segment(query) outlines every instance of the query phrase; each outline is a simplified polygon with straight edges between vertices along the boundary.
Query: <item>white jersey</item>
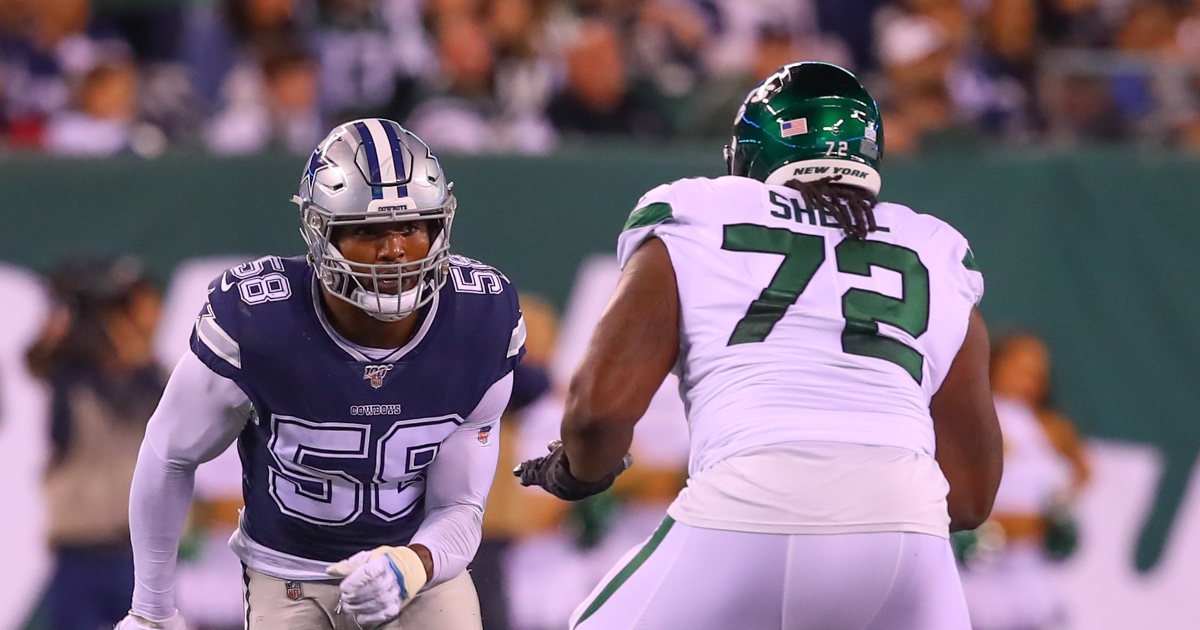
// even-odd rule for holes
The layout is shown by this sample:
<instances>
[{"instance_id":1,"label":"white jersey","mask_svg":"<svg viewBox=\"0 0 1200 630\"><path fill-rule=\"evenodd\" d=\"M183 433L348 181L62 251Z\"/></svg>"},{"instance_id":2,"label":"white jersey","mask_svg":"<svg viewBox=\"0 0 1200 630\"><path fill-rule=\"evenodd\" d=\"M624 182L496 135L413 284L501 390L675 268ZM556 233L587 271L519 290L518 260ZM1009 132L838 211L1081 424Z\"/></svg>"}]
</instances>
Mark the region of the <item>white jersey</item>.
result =
<instances>
[{"instance_id":1,"label":"white jersey","mask_svg":"<svg viewBox=\"0 0 1200 630\"><path fill-rule=\"evenodd\" d=\"M1004 442L1004 473L998 488L993 507L993 514L1042 514L1069 495L1073 474L1069 460L1056 449L1035 411L1023 402L996 395L994 402Z\"/></svg>"},{"instance_id":2,"label":"white jersey","mask_svg":"<svg viewBox=\"0 0 1200 630\"><path fill-rule=\"evenodd\" d=\"M642 198L619 239L618 256L623 267L644 240L658 236L667 246L676 275L681 309L681 352L676 369L691 431L690 473L692 477L737 454L764 446L797 443L901 448L923 456L923 466L933 466L934 437L929 405L965 338L970 312L982 297L983 282L965 238L945 222L896 204L880 203L873 212L880 228L863 241L847 238L832 216L806 208L799 192L741 177L685 179L654 189ZM919 474L920 479L934 479L944 521L945 482L939 471ZM820 520L861 518L825 514ZM860 454L845 461L873 460ZM854 484L870 483L859 475Z\"/></svg>"}]
</instances>

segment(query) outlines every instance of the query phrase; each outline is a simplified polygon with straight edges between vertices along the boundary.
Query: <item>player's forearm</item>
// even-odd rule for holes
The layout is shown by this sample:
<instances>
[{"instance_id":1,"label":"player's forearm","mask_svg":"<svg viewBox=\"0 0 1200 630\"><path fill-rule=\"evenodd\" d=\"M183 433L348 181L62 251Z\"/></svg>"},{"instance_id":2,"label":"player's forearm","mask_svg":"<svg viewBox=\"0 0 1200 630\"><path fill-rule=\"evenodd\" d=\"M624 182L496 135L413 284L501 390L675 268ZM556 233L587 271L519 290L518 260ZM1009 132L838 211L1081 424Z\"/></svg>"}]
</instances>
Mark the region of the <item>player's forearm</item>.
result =
<instances>
[{"instance_id":1,"label":"player's forearm","mask_svg":"<svg viewBox=\"0 0 1200 630\"><path fill-rule=\"evenodd\" d=\"M410 543L425 564L427 558L416 548L423 546L428 550L428 588L459 575L474 556L481 542L483 509L492 484L499 456L499 441L502 432L500 419L511 395L513 376L510 372L492 385L460 428L443 441L436 457L428 470L426 492L426 516Z\"/></svg>"},{"instance_id":2,"label":"player's forearm","mask_svg":"<svg viewBox=\"0 0 1200 630\"><path fill-rule=\"evenodd\" d=\"M645 412L653 393L646 395L639 383L633 383L625 376L629 371L614 363L610 354L589 351L590 355L573 377L570 385L560 432L571 477L584 482L594 482L624 468L622 461L632 442L633 427Z\"/></svg>"},{"instance_id":3,"label":"player's forearm","mask_svg":"<svg viewBox=\"0 0 1200 630\"><path fill-rule=\"evenodd\" d=\"M132 482L130 500L130 534L134 553L135 579L132 607L134 613L150 619L162 619L170 617L175 611L173 591L177 553L183 526L189 510L194 486L194 469L171 464L158 455L147 439L142 445Z\"/></svg>"},{"instance_id":4,"label":"player's forearm","mask_svg":"<svg viewBox=\"0 0 1200 630\"><path fill-rule=\"evenodd\" d=\"M434 562L431 551L425 546L420 544L412 544L408 546L417 554L425 571L426 583L433 578L434 572Z\"/></svg>"},{"instance_id":5,"label":"player's forearm","mask_svg":"<svg viewBox=\"0 0 1200 630\"><path fill-rule=\"evenodd\" d=\"M584 482L595 482L623 468L623 459L631 446L635 421L631 422L618 417L589 414L577 405L570 405L563 421L561 432L569 471L574 478Z\"/></svg>"},{"instance_id":6,"label":"player's forearm","mask_svg":"<svg viewBox=\"0 0 1200 630\"><path fill-rule=\"evenodd\" d=\"M418 555L425 566L427 575L427 587L447 581L464 571L478 549L482 535L482 508L475 505L457 505L430 511L409 545Z\"/></svg>"},{"instance_id":7,"label":"player's forearm","mask_svg":"<svg viewBox=\"0 0 1200 630\"><path fill-rule=\"evenodd\" d=\"M631 445L634 425L642 418L663 381L676 362L679 352L679 304L674 272L666 246L660 239L652 238L639 247L625 266L615 294L596 328L583 361L572 378L561 431L569 472L578 481L595 482L624 469L623 460Z\"/></svg>"}]
</instances>

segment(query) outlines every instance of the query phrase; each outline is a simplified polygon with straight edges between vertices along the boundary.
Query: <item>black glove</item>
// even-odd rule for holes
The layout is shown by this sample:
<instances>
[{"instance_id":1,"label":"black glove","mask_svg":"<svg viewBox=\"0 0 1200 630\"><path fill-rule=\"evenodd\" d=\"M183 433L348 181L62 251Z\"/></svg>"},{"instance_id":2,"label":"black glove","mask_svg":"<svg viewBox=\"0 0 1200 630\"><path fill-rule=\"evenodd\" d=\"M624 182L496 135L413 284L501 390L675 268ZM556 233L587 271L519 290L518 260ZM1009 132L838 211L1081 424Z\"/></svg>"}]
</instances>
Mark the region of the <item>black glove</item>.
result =
<instances>
[{"instance_id":1,"label":"black glove","mask_svg":"<svg viewBox=\"0 0 1200 630\"><path fill-rule=\"evenodd\" d=\"M560 499L568 501L578 501L600 493L610 488L617 476L632 464L632 457L628 453L624 457L620 469L594 482L583 482L575 478L570 472L562 442L556 440L549 444L550 455L526 461L517 466L513 472L523 486L539 486Z\"/></svg>"}]
</instances>

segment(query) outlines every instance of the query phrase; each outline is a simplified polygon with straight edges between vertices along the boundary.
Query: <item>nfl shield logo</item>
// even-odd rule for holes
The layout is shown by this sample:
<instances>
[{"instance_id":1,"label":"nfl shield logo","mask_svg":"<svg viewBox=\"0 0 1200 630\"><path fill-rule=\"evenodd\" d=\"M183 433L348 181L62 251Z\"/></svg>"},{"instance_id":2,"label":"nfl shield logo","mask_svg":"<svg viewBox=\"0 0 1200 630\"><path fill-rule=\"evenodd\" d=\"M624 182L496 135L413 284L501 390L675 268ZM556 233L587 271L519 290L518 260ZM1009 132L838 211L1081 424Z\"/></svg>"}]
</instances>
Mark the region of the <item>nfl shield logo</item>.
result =
<instances>
[{"instance_id":1,"label":"nfl shield logo","mask_svg":"<svg viewBox=\"0 0 1200 630\"><path fill-rule=\"evenodd\" d=\"M490 424L478 430L477 439L480 444L485 446L489 444L490 433L492 428Z\"/></svg>"},{"instance_id":2,"label":"nfl shield logo","mask_svg":"<svg viewBox=\"0 0 1200 630\"><path fill-rule=\"evenodd\" d=\"M371 386L376 389L382 388L385 376L394 367L390 364L383 365L371 365L365 366L364 373L364 379L369 381Z\"/></svg>"},{"instance_id":3,"label":"nfl shield logo","mask_svg":"<svg viewBox=\"0 0 1200 630\"><path fill-rule=\"evenodd\" d=\"M285 581L286 595L289 599L294 601L302 599L302 589L300 581Z\"/></svg>"}]
</instances>

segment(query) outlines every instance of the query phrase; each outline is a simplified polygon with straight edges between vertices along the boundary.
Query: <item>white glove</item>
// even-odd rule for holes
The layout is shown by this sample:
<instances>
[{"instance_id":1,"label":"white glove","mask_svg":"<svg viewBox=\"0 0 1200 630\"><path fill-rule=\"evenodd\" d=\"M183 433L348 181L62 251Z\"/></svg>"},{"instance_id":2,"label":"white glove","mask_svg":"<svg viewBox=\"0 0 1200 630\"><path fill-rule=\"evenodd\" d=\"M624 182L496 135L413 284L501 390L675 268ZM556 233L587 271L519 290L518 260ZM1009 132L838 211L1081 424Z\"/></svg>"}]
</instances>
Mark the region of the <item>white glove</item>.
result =
<instances>
[{"instance_id":1,"label":"white glove","mask_svg":"<svg viewBox=\"0 0 1200 630\"><path fill-rule=\"evenodd\" d=\"M116 624L114 630L187 630L187 626L183 619L177 611L170 617L164 620L152 620L136 614L131 611L126 617Z\"/></svg>"},{"instance_id":2,"label":"white glove","mask_svg":"<svg viewBox=\"0 0 1200 630\"><path fill-rule=\"evenodd\" d=\"M418 555L411 548L381 546L373 550L363 551L326 568L326 573L332 577L345 578L340 582L341 602L344 610L354 615L356 622L365 629L396 618L404 606L417 594L427 581L424 565Z\"/></svg>"}]
</instances>

